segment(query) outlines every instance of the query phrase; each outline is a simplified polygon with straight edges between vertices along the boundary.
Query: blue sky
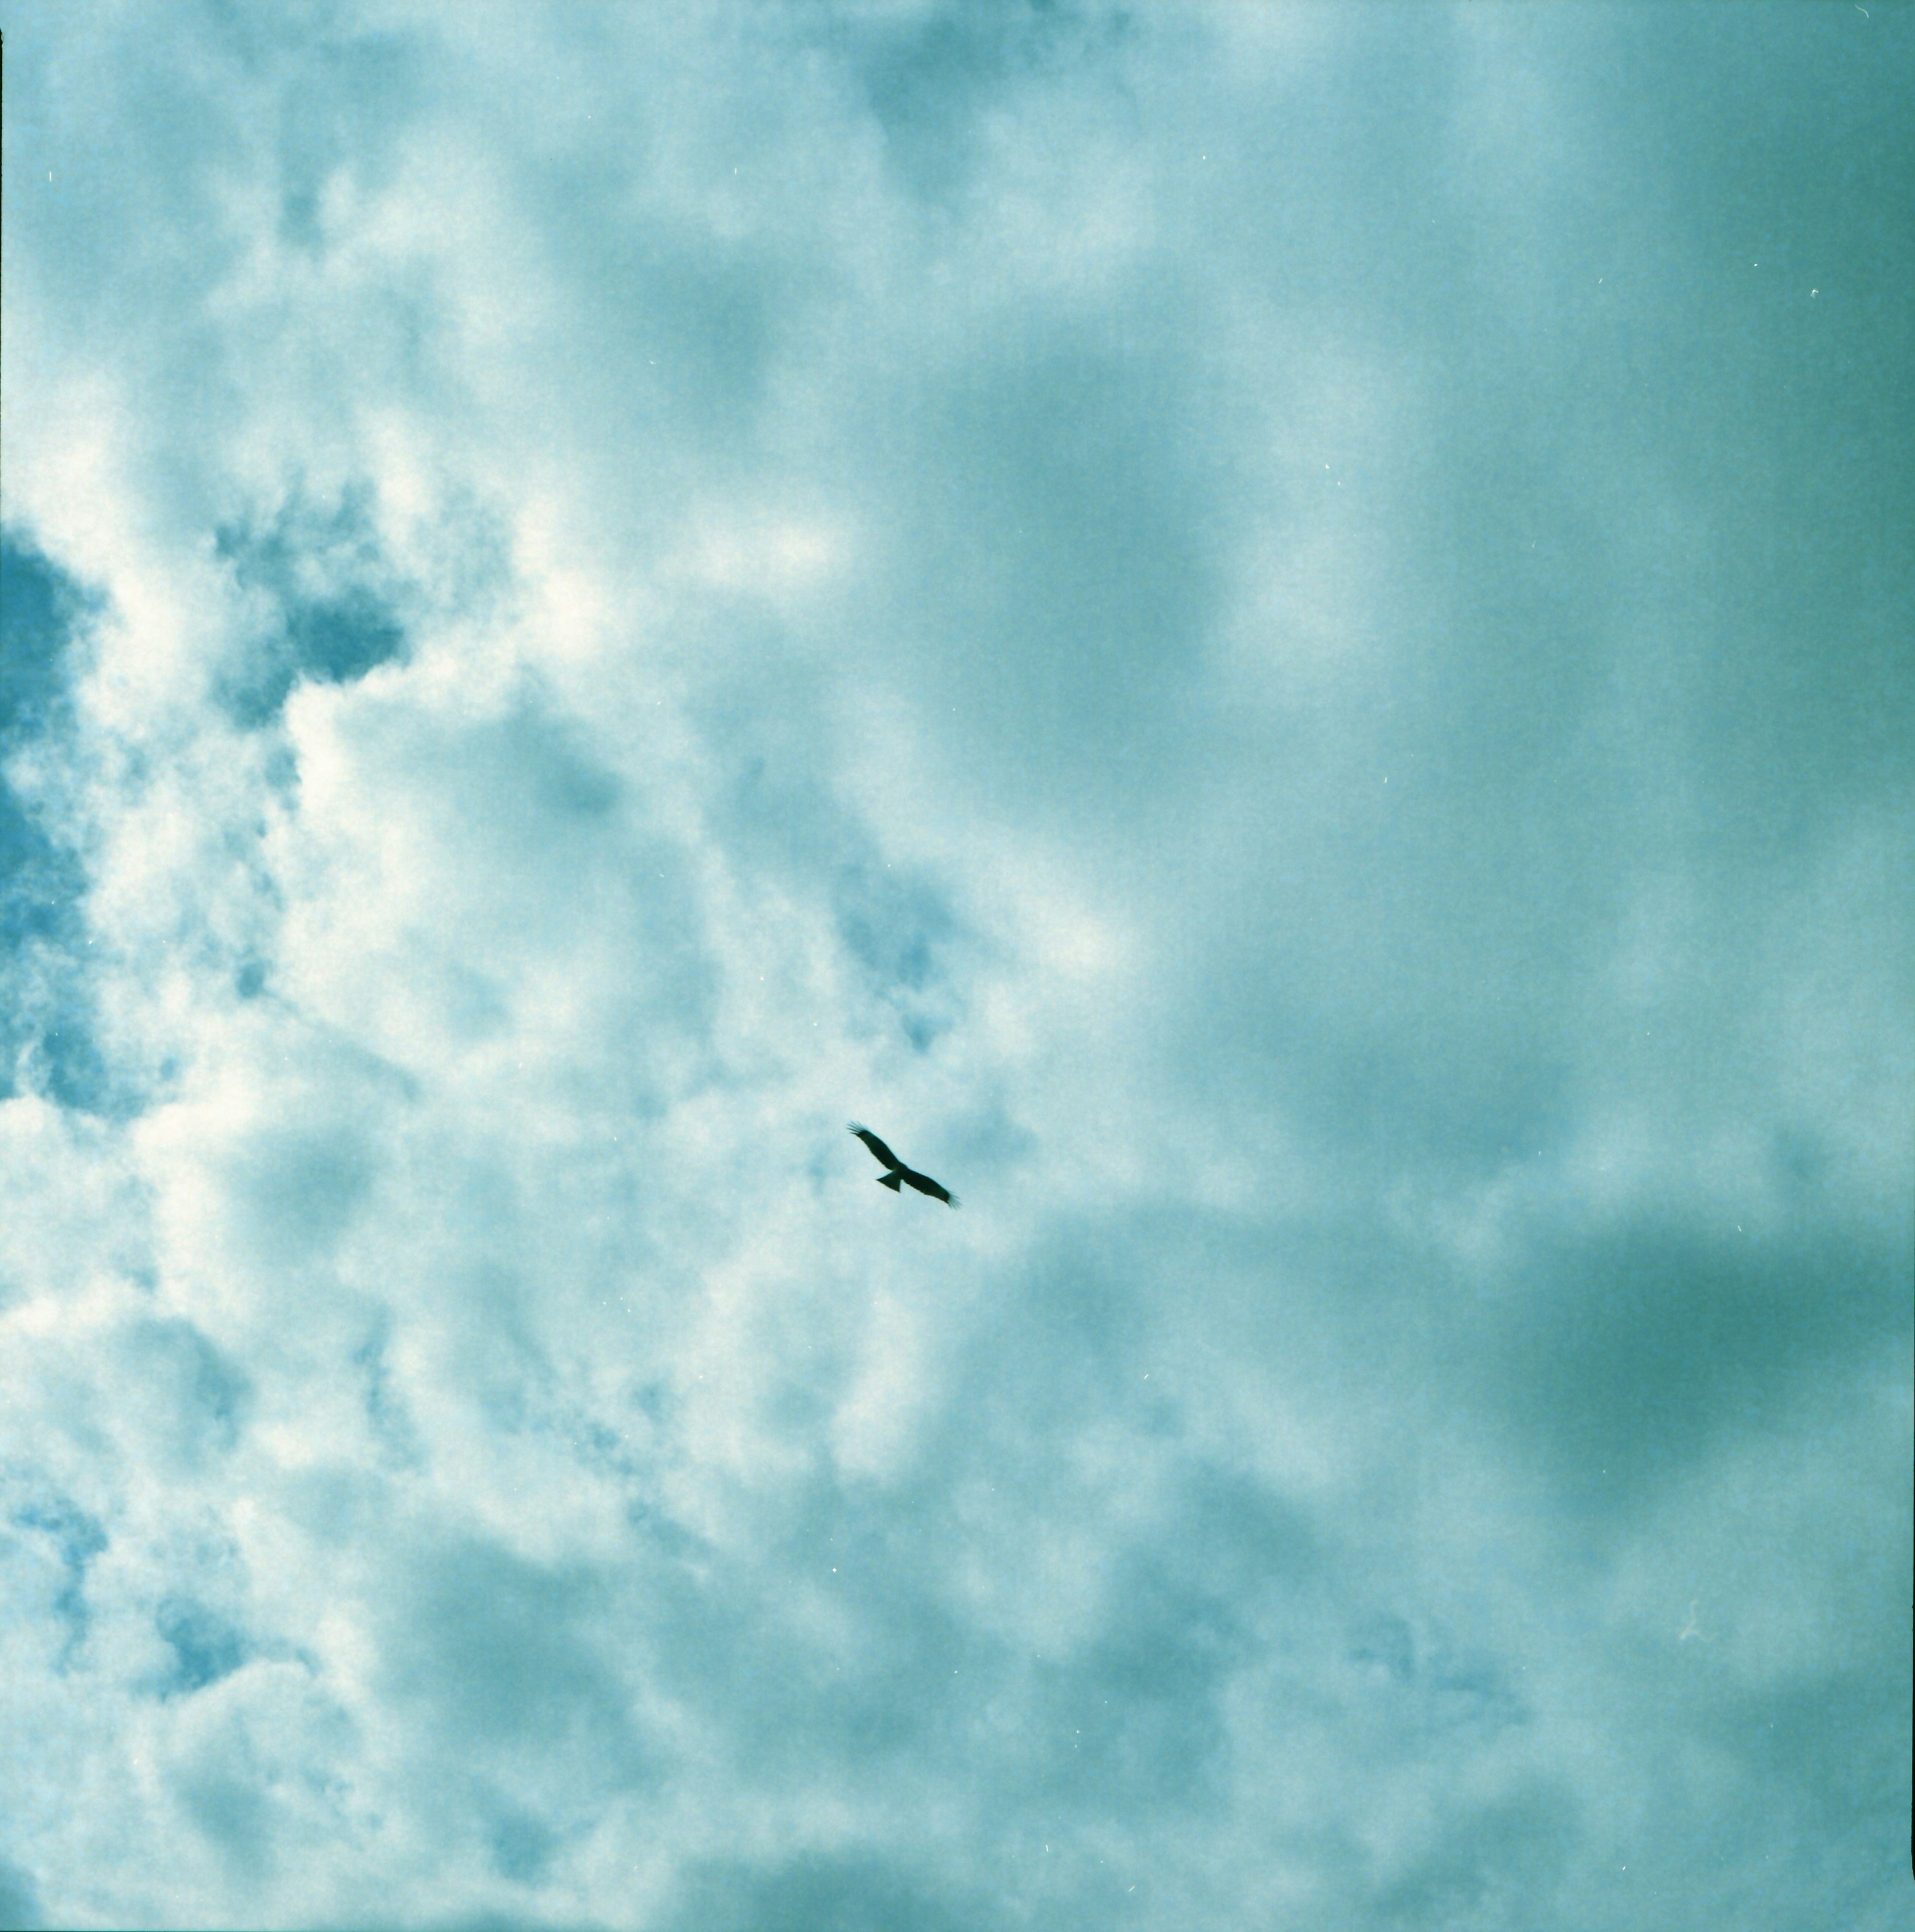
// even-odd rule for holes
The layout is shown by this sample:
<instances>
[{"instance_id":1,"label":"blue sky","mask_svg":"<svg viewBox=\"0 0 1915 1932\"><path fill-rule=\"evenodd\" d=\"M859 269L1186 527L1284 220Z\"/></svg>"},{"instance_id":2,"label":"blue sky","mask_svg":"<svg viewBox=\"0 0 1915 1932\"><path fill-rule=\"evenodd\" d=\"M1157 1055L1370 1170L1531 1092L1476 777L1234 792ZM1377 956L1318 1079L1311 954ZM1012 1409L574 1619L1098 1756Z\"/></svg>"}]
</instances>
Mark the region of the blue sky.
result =
<instances>
[{"instance_id":1,"label":"blue sky","mask_svg":"<svg viewBox=\"0 0 1915 1932\"><path fill-rule=\"evenodd\" d=\"M903 1928L1909 1927L1911 1029L1908 118L1915 22L1905 7L412 6L7 8L0 960L0 1920L10 1925ZM854 1118L963 1196L962 1212L877 1188Z\"/></svg>"}]
</instances>

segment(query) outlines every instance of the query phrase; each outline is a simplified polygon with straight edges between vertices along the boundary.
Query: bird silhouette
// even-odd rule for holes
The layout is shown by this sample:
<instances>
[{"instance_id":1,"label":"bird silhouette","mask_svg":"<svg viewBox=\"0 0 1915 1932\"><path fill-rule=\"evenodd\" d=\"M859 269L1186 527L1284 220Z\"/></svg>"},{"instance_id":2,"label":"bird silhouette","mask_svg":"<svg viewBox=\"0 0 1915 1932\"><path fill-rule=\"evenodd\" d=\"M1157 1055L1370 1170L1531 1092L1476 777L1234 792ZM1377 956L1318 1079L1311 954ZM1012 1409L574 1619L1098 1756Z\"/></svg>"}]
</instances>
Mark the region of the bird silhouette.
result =
<instances>
[{"instance_id":1,"label":"bird silhouette","mask_svg":"<svg viewBox=\"0 0 1915 1932\"><path fill-rule=\"evenodd\" d=\"M955 1209L961 1204L958 1198L931 1177L908 1168L879 1137L859 1124L850 1123L848 1130L863 1142L887 1172L875 1178L878 1183L897 1192L903 1184L941 1201Z\"/></svg>"}]
</instances>

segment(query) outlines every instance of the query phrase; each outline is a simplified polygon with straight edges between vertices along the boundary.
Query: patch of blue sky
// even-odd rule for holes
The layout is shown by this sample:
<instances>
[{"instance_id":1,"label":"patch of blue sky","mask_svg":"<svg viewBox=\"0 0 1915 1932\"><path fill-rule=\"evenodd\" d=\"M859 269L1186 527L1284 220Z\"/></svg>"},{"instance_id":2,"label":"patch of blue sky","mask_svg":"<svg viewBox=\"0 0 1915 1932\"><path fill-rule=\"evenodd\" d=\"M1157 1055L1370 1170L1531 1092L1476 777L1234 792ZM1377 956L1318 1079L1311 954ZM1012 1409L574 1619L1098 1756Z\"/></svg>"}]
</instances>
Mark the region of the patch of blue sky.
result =
<instances>
[{"instance_id":1,"label":"patch of blue sky","mask_svg":"<svg viewBox=\"0 0 1915 1932\"><path fill-rule=\"evenodd\" d=\"M19 532L0 527L0 737L14 742L51 730L65 688L63 664L68 640L86 604L77 586Z\"/></svg>"},{"instance_id":2,"label":"patch of blue sky","mask_svg":"<svg viewBox=\"0 0 1915 1932\"><path fill-rule=\"evenodd\" d=\"M366 490L346 490L330 513L312 508L297 497L266 525L223 524L215 534L215 552L260 608L257 627L221 680L223 700L238 724L254 729L278 717L290 692L302 680L335 684L353 681L405 653L407 634L392 603L392 572L381 558L371 524Z\"/></svg>"},{"instance_id":3,"label":"patch of blue sky","mask_svg":"<svg viewBox=\"0 0 1915 1932\"><path fill-rule=\"evenodd\" d=\"M29 1874L4 1857L0 1857L0 1922L25 1928L38 1927L44 1922L37 1890Z\"/></svg>"},{"instance_id":4,"label":"patch of blue sky","mask_svg":"<svg viewBox=\"0 0 1915 1932\"><path fill-rule=\"evenodd\" d=\"M237 1670L245 1660L248 1648L242 1633L215 1611L189 1596L173 1594L163 1599L155 1611L156 1630L173 1654L175 1667L163 1687L163 1694L191 1694L218 1683Z\"/></svg>"},{"instance_id":5,"label":"patch of blue sky","mask_svg":"<svg viewBox=\"0 0 1915 1932\"><path fill-rule=\"evenodd\" d=\"M16 759L59 760L71 728L68 668L72 642L95 602L21 532L0 529L0 1096L26 1089L44 1092L59 1104L98 1114L123 1107L95 1040L86 956L88 939L83 904L86 880L80 855L50 829L31 788L22 789Z\"/></svg>"}]
</instances>

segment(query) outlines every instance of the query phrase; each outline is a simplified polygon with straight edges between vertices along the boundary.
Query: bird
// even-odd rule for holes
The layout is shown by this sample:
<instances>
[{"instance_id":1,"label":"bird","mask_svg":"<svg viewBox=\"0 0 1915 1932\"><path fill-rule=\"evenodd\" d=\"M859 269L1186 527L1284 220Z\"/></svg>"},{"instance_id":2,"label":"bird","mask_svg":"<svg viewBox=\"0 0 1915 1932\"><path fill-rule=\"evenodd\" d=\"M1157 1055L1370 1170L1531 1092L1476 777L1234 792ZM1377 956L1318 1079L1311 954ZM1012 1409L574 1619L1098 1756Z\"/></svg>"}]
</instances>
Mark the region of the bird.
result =
<instances>
[{"instance_id":1,"label":"bird","mask_svg":"<svg viewBox=\"0 0 1915 1932\"><path fill-rule=\"evenodd\" d=\"M878 1184L898 1192L902 1185L908 1185L916 1190L941 1201L953 1209L962 1205L958 1198L931 1177L908 1168L880 1138L860 1124L854 1122L848 1124L848 1131L861 1141L887 1171L876 1178Z\"/></svg>"}]
</instances>

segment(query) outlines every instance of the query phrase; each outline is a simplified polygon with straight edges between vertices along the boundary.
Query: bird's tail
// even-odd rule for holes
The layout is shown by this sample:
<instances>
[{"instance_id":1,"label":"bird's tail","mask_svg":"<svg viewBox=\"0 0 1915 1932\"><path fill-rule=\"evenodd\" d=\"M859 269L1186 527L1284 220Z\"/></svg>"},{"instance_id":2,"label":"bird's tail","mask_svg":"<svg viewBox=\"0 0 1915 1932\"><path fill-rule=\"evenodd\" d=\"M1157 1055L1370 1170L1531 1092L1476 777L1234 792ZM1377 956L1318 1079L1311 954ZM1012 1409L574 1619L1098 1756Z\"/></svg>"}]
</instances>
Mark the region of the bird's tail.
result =
<instances>
[{"instance_id":1,"label":"bird's tail","mask_svg":"<svg viewBox=\"0 0 1915 1932\"><path fill-rule=\"evenodd\" d=\"M878 1184L887 1186L894 1192L900 1191L902 1184L902 1176L894 1172L881 1175L875 1178Z\"/></svg>"}]
</instances>

